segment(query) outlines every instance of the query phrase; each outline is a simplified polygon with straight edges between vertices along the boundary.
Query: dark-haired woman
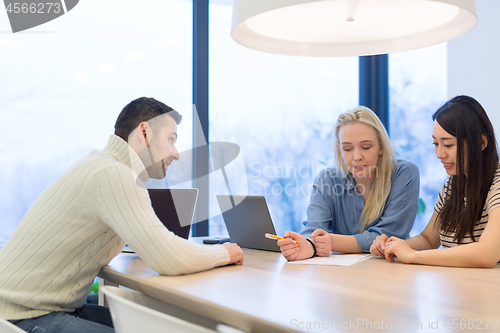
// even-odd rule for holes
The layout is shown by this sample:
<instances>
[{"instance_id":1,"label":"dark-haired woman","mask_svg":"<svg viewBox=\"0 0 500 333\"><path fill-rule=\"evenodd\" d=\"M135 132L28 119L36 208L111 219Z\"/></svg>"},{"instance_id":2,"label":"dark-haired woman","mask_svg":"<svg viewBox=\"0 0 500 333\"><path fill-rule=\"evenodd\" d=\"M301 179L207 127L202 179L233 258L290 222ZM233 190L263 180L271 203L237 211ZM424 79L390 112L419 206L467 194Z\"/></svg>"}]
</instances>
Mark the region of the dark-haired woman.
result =
<instances>
[{"instance_id":1,"label":"dark-haired woman","mask_svg":"<svg viewBox=\"0 0 500 333\"><path fill-rule=\"evenodd\" d=\"M445 103L433 116L434 123L433 138L436 154L441 161L449 177L439 195L432 218L422 233L405 241L395 237L379 236L373 243L370 250L372 254L382 256L392 262L395 256L405 263L463 267L493 267L500 259L500 174L499 161L493 127L484 109L475 99L467 96L457 96ZM444 249L437 249L442 245Z\"/></svg>"}]
</instances>

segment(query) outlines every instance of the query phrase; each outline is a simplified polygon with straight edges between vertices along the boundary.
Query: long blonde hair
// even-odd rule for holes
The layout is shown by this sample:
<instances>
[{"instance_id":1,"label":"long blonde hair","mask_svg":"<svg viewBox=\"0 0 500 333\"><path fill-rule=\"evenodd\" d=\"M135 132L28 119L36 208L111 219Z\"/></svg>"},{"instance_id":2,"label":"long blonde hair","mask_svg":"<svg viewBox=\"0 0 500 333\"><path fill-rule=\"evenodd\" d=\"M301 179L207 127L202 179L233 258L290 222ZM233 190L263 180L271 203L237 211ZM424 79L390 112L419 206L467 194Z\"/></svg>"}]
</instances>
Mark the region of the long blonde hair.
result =
<instances>
[{"instance_id":1,"label":"long blonde hair","mask_svg":"<svg viewBox=\"0 0 500 333\"><path fill-rule=\"evenodd\" d=\"M371 187L370 193L364 207L361 217L361 232L363 232L365 227L375 221L382 213L391 188L391 179L395 171L397 164L396 156L391 144L386 130L380 120L374 112L368 108L363 106L358 106L340 115L337 121L333 140L336 162L343 173L347 176L349 172L338 147L340 146L340 142L339 133L341 128L346 125L356 123L362 123L370 126L375 129L376 134L382 149L382 153L379 157L377 164L376 176Z\"/></svg>"}]
</instances>

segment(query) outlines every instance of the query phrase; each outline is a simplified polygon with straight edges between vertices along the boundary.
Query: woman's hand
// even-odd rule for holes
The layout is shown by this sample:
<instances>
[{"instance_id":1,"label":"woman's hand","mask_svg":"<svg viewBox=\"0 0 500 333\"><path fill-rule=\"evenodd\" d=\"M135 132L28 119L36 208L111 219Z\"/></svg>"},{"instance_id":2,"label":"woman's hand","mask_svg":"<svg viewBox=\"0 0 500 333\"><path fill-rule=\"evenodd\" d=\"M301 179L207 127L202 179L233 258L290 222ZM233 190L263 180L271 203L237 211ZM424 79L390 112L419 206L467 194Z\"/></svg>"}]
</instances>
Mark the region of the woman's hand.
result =
<instances>
[{"instance_id":1,"label":"woman's hand","mask_svg":"<svg viewBox=\"0 0 500 333\"><path fill-rule=\"evenodd\" d=\"M411 263L414 255L415 255L416 251L414 250L403 240L393 236L388 239L385 245L385 258L391 262L394 262L394 256L398 257L402 261L405 263Z\"/></svg>"},{"instance_id":2,"label":"woman's hand","mask_svg":"<svg viewBox=\"0 0 500 333\"><path fill-rule=\"evenodd\" d=\"M305 237L297 233L289 231L286 231L283 237L286 239L276 241L280 248L282 253L285 258L290 261L306 259L310 258L314 254L314 250L311 244L307 241ZM299 246L296 242L302 243Z\"/></svg>"},{"instance_id":3,"label":"woman's hand","mask_svg":"<svg viewBox=\"0 0 500 333\"><path fill-rule=\"evenodd\" d=\"M331 245L332 241L331 235L324 230L322 229L316 229L311 235L311 236L314 240L314 244L316 248L316 252L317 256L321 256L325 257L330 256L332 247Z\"/></svg>"},{"instance_id":4,"label":"woman's hand","mask_svg":"<svg viewBox=\"0 0 500 333\"><path fill-rule=\"evenodd\" d=\"M385 253L384 255L386 243L389 238L387 235L383 234L381 235L376 237L371 246L370 251L371 254L376 256L385 257Z\"/></svg>"}]
</instances>

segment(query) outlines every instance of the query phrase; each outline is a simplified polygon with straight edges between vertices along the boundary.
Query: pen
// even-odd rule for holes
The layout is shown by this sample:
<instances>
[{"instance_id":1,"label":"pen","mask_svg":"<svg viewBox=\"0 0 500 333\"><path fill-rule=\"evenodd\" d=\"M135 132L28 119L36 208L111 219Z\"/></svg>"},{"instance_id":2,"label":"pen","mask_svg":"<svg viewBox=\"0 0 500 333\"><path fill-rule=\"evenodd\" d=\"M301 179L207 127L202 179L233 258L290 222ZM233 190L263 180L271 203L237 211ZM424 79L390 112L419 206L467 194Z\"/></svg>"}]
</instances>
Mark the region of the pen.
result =
<instances>
[{"instance_id":1,"label":"pen","mask_svg":"<svg viewBox=\"0 0 500 333\"><path fill-rule=\"evenodd\" d=\"M285 238L274 235L267 233L265 235L266 238L271 239L275 239L279 240L281 239L285 239ZM301 245L301 243L299 242L294 241L296 244Z\"/></svg>"}]
</instances>

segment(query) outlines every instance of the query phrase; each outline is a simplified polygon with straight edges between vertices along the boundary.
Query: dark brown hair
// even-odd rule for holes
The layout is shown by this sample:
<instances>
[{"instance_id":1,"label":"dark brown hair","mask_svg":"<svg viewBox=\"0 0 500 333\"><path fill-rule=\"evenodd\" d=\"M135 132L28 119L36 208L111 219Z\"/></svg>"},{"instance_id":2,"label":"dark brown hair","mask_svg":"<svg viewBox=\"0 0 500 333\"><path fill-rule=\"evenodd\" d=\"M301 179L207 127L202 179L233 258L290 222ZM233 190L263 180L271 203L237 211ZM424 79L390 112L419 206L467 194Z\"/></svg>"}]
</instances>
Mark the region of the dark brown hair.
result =
<instances>
[{"instance_id":1,"label":"dark brown hair","mask_svg":"<svg viewBox=\"0 0 500 333\"><path fill-rule=\"evenodd\" d=\"M128 142L128 137L133 130L138 127L140 123L149 121L152 119L164 114L171 115L178 125L182 120L182 116L176 111L162 102L158 101L153 98L141 97L132 101L123 108L116 121L115 126L115 134ZM151 127L155 130L155 126Z\"/></svg>"}]
</instances>

